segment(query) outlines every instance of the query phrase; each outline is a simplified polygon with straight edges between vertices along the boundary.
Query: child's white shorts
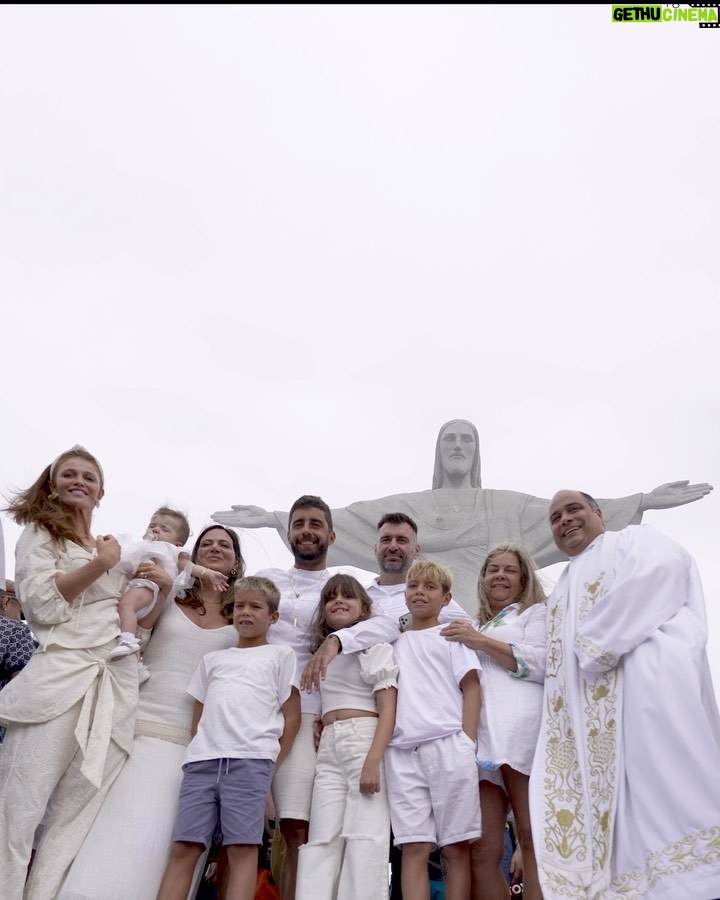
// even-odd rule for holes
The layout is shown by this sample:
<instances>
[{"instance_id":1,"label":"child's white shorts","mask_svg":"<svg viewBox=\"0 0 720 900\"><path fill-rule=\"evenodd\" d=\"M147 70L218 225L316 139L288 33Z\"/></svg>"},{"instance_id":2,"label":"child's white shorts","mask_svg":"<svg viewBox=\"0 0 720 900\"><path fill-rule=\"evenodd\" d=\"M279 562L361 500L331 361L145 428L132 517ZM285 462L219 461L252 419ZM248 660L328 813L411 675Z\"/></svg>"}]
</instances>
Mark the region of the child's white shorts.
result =
<instances>
[{"instance_id":1,"label":"child's white shorts","mask_svg":"<svg viewBox=\"0 0 720 900\"><path fill-rule=\"evenodd\" d=\"M388 746L385 755L385 766L393 834L396 845L419 842L430 842L442 846L459 842L476 840L481 834L478 776L475 758L475 743L461 730L455 734L420 744L413 748L405 749Z\"/></svg>"}]
</instances>

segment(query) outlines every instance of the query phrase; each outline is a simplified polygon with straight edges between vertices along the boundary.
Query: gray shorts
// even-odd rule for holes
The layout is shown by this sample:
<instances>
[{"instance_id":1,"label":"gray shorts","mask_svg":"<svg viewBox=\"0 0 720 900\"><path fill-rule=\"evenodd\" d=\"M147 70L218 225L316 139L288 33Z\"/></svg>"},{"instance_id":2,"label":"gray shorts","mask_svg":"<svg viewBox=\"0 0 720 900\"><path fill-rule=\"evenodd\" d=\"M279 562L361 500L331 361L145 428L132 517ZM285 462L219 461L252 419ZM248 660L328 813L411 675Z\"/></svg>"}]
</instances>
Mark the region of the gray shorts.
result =
<instances>
[{"instance_id":1,"label":"gray shorts","mask_svg":"<svg viewBox=\"0 0 720 900\"><path fill-rule=\"evenodd\" d=\"M219 824L223 837L223 844L262 844L265 808L275 763L267 759L230 759L205 760L187 763L183 768L184 773L180 791L178 812L173 832L173 841L208 845Z\"/></svg>"}]
</instances>

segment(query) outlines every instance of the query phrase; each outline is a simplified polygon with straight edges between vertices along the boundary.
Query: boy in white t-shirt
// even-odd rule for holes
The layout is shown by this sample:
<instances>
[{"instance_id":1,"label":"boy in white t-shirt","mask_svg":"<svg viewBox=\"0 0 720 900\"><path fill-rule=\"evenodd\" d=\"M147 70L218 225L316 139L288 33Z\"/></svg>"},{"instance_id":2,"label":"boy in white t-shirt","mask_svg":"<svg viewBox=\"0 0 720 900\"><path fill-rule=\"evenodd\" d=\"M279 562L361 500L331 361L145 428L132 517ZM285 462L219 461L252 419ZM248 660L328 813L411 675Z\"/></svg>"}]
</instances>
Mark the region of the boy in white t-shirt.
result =
<instances>
[{"instance_id":1,"label":"boy in white t-shirt","mask_svg":"<svg viewBox=\"0 0 720 900\"><path fill-rule=\"evenodd\" d=\"M406 602L412 621L393 646L399 670L396 725L385 755L386 776L395 844L402 849L402 892L404 900L429 900L428 859L435 845L439 845L444 864L446 900L467 900L470 890L469 844L481 835L478 781L475 751L481 700L480 681L481 667L476 653L462 644L447 642L440 633L439 612L451 600L451 573L444 566L425 560L414 562L407 575Z\"/></svg>"},{"instance_id":2,"label":"boy in white t-shirt","mask_svg":"<svg viewBox=\"0 0 720 900\"><path fill-rule=\"evenodd\" d=\"M219 820L229 864L228 899L252 900L255 892L258 852L263 836L265 808L273 773L287 755L300 725L300 702L295 651L287 645L267 643L267 628L278 619L279 591L270 579L248 576L235 582L233 622L240 636L237 647L205 654L188 686L188 692L196 699L192 741L188 746L170 857L156 900L186 900L196 864L215 831Z\"/></svg>"}]
</instances>

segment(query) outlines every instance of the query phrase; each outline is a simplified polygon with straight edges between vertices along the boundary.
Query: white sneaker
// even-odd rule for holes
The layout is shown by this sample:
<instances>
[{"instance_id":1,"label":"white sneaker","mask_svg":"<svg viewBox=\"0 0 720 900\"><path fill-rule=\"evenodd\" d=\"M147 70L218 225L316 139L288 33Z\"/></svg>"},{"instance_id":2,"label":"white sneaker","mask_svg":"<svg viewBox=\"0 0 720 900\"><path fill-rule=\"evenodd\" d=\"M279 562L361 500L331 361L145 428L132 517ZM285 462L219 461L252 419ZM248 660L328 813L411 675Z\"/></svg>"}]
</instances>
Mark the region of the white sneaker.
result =
<instances>
[{"instance_id":1,"label":"white sneaker","mask_svg":"<svg viewBox=\"0 0 720 900\"><path fill-rule=\"evenodd\" d=\"M139 684L143 684L151 677L151 673L148 667L142 662L138 662L138 680Z\"/></svg>"},{"instance_id":2,"label":"white sneaker","mask_svg":"<svg viewBox=\"0 0 720 900\"><path fill-rule=\"evenodd\" d=\"M125 657L139 651L140 649L140 642L134 637L131 639L120 639L116 647L111 652L108 657L109 661Z\"/></svg>"}]
</instances>

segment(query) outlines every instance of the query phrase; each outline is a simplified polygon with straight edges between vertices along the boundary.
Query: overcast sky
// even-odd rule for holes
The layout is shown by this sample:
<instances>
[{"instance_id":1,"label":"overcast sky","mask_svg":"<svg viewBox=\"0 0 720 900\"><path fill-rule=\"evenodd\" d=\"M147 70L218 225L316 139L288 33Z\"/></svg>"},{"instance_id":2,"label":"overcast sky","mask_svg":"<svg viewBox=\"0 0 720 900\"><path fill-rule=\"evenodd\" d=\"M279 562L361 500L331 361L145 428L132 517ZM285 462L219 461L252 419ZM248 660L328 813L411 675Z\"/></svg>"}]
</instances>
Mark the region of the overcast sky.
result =
<instances>
[{"instance_id":1,"label":"overcast sky","mask_svg":"<svg viewBox=\"0 0 720 900\"><path fill-rule=\"evenodd\" d=\"M300 493L320 493L332 506L430 487L435 437L443 421L466 417L480 429L484 487L513 489L544 497L565 486L615 498L679 479L718 484L715 493L690 506L645 515L697 557L706 587L715 682L720 686L720 575L718 571L720 328L718 275L720 120L714 85L720 81L720 33L688 23L613 24L609 5L567 7L431 6L124 6L5 6L0 9L0 239L4 380L3 493L27 486L60 451L80 441L102 460L108 493L95 517L96 531L141 534L152 510L165 501L188 510L196 534L215 510L246 502L284 511ZM292 560L274 532L249 530L240 535L249 570ZM5 519L8 576L19 529Z\"/></svg>"}]
</instances>

